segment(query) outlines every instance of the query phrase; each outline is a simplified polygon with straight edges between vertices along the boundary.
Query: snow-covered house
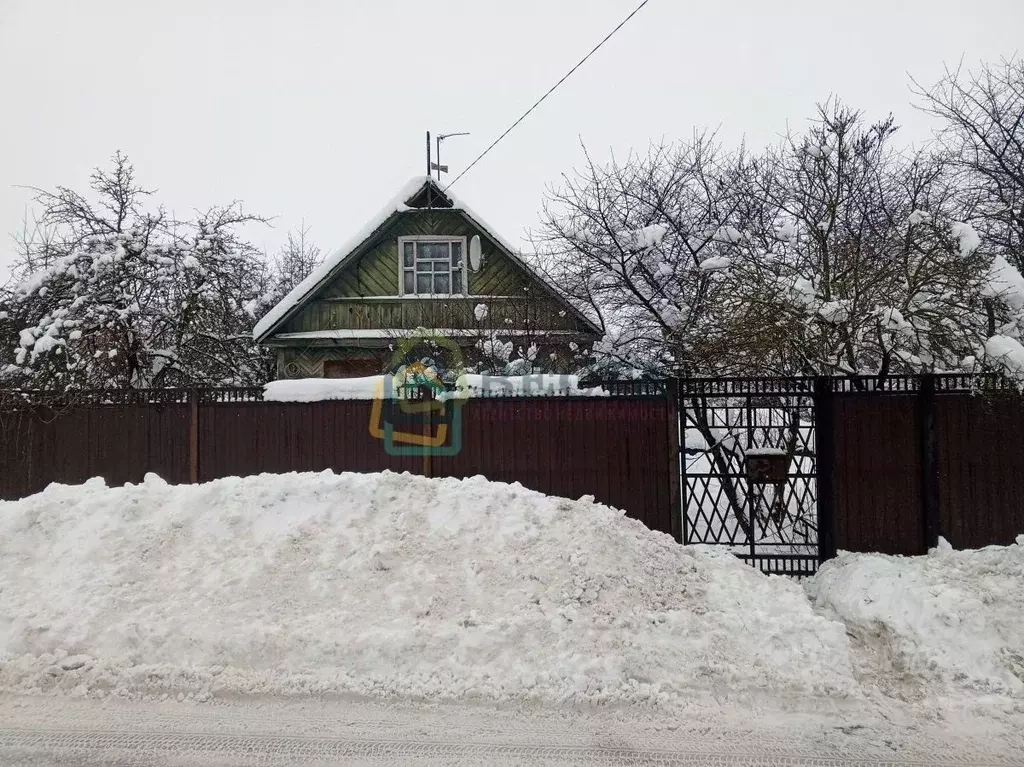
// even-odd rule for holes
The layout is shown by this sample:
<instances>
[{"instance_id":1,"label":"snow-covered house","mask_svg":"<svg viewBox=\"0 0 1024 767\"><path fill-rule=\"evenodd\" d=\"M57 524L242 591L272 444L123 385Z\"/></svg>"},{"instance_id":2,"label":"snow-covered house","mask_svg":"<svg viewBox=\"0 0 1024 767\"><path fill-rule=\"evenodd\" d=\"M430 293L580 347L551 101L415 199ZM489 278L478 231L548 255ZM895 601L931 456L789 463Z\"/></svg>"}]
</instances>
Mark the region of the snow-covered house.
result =
<instances>
[{"instance_id":1,"label":"snow-covered house","mask_svg":"<svg viewBox=\"0 0 1024 767\"><path fill-rule=\"evenodd\" d=\"M349 377L376 374L388 368L397 339L414 335L418 327L460 344L468 363L488 350L541 360L549 367L571 369L574 359L602 335L600 329L533 271L477 214L427 176L412 179L350 242L327 259L256 324L253 334L257 342L277 349L277 378Z\"/></svg>"}]
</instances>

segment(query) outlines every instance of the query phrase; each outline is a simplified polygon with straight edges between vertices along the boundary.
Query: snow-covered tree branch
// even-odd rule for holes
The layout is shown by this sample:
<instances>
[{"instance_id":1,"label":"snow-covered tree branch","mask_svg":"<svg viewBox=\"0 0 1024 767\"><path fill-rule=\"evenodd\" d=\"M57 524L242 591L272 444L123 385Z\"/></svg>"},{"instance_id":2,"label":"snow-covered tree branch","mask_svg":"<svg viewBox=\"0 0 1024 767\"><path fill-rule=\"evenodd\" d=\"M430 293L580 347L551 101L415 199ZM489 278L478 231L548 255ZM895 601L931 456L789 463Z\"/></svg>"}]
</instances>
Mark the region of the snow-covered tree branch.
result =
<instances>
[{"instance_id":1,"label":"snow-covered tree branch","mask_svg":"<svg viewBox=\"0 0 1024 767\"><path fill-rule=\"evenodd\" d=\"M37 194L40 211L35 237L22 238L14 285L6 295L3 309L17 336L2 367L9 383L36 388L113 388L245 384L263 381L268 368L265 352L252 343L248 330L265 303L270 277L261 255L238 234L240 226L264 220L244 212L238 203L202 211L189 221L174 221L161 207L145 208L150 192L137 185L133 167L123 155L116 154L110 170L96 170L90 184L95 202L67 188Z\"/></svg>"}]
</instances>

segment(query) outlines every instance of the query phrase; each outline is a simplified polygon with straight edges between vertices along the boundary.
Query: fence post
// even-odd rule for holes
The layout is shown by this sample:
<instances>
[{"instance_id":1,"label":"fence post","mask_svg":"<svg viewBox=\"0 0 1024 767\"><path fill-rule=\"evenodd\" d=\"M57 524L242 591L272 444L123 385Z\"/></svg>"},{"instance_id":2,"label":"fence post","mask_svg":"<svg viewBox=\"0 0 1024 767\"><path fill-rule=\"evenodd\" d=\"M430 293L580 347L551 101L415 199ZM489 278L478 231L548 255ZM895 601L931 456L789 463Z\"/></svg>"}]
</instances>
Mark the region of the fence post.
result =
<instances>
[{"instance_id":1,"label":"fence post","mask_svg":"<svg viewBox=\"0 0 1024 767\"><path fill-rule=\"evenodd\" d=\"M683 434L680 429L679 416L679 392L678 379L671 378L666 381L665 390L667 410L669 481L670 515L670 529L672 537L679 543L683 543L681 488L681 466L680 459L682 455L683 439Z\"/></svg>"},{"instance_id":2,"label":"fence post","mask_svg":"<svg viewBox=\"0 0 1024 767\"><path fill-rule=\"evenodd\" d=\"M189 443L189 457L190 461L189 472L189 481L194 484L199 483L199 395L198 390L192 388L189 392L190 418Z\"/></svg>"},{"instance_id":3,"label":"fence post","mask_svg":"<svg viewBox=\"0 0 1024 767\"><path fill-rule=\"evenodd\" d=\"M429 446L424 444L422 458L422 475L428 478L432 476L432 458ZM433 409L429 406L424 413L424 435L429 438L434 435L434 428ZM422 396L424 404L431 404L433 397L432 390L426 387L422 391Z\"/></svg>"},{"instance_id":4,"label":"fence post","mask_svg":"<svg viewBox=\"0 0 1024 767\"><path fill-rule=\"evenodd\" d=\"M834 434L835 419L833 386L831 379L825 376L815 378L813 400L815 431L815 460L817 487L818 558L820 564L836 556L836 503L834 481L835 447Z\"/></svg>"},{"instance_id":5,"label":"fence post","mask_svg":"<svg viewBox=\"0 0 1024 767\"><path fill-rule=\"evenodd\" d=\"M934 374L925 374L920 377L920 384L918 397L920 438L921 472L922 534L925 551L937 547L940 533L939 483L939 468L938 445L936 434L936 394Z\"/></svg>"}]
</instances>

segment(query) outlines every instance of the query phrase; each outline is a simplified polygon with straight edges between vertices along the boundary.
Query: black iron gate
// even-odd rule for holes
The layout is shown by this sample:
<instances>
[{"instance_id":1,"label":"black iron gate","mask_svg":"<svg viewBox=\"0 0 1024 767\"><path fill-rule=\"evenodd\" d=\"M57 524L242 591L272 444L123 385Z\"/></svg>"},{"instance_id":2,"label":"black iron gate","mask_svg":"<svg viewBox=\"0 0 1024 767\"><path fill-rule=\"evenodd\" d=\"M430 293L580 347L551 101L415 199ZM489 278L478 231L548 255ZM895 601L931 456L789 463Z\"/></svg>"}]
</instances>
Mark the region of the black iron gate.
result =
<instances>
[{"instance_id":1,"label":"black iron gate","mask_svg":"<svg viewBox=\"0 0 1024 767\"><path fill-rule=\"evenodd\" d=\"M793 575L811 575L816 571L821 555L818 533L815 378L731 379L679 379L678 390L682 453L682 535L684 543L721 545L763 572Z\"/></svg>"}]
</instances>

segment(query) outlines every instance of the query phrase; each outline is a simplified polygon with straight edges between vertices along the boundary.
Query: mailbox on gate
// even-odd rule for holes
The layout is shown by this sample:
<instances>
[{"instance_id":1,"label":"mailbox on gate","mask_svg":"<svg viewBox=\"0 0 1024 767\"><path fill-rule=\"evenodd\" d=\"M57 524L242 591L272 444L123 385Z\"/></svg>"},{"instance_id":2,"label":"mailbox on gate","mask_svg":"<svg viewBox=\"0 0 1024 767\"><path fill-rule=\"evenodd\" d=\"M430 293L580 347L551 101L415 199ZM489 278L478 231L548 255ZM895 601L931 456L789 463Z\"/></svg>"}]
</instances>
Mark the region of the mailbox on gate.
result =
<instances>
[{"instance_id":1,"label":"mailbox on gate","mask_svg":"<svg viewBox=\"0 0 1024 767\"><path fill-rule=\"evenodd\" d=\"M789 457L784 449L777 448L749 448L745 454L746 470L748 481L754 484L772 484L786 481L788 475Z\"/></svg>"}]
</instances>

